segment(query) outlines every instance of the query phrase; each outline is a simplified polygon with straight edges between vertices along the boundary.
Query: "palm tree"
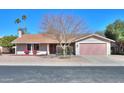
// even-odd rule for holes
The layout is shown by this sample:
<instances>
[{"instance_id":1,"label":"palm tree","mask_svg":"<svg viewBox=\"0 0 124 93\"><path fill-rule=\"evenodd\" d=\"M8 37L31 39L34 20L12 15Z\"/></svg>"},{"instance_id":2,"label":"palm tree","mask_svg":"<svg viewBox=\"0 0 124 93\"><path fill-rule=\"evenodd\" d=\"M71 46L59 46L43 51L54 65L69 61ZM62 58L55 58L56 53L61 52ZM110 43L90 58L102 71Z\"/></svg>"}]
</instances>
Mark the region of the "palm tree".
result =
<instances>
[{"instance_id":1,"label":"palm tree","mask_svg":"<svg viewBox=\"0 0 124 93\"><path fill-rule=\"evenodd\" d=\"M27 18L27 16L26 15L22 15L22 20L26 20Z\"/></svg>"},{"instance_id":2,"label":"palm tree","mask_svg":"<svg viewBox=\"0 0 124 93\"><path fill-rule=\"evenodd\" d=\"M26 15L22 15L22 20L26 21L27 17ZM26 27L26 22L25 24L25 29Z\"/></svg>"},{"instance_id":3,"label":"palm tree","mask_svg":"<svg viewBox=\"0 0 124 93\"><path fill-rule=\"evenodd\" d=\"M22 19L25 23L24 24L25 27L24 28L25 31L23 32L27 33L26 22L27 16L26 15L22 15Z\"/></svg>"},{"instance_id":4,"label":"palm tree","mask_svg":"<svg viewBox=\"0 0 124 93\"><path fill-rule=\"evenodd\" d=\"M18 29L20 29L20 23L21 21L18 17L15 21L16 24L18 24Z\"/></svg>"}]
</instances>

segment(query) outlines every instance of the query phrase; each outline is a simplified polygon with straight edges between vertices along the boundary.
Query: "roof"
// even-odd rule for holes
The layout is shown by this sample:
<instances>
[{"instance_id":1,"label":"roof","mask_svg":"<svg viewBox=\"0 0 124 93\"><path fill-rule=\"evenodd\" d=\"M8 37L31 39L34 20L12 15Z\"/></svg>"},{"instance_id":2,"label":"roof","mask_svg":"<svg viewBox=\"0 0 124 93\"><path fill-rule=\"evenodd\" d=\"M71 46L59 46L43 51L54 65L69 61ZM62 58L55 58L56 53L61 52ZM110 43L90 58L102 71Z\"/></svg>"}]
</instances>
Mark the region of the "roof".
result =
<instances>
[{"instance_id":1,"label":"roof","mask_svg":"<svg viewBox=\"0 0 124 93\"><path fill-rule=\"evenodd\" d=\"M75 41L75 42L86 39L92 37L96 37L106 41L112 42L116 42L113 40L100 35L96 34L91 34L89 35L85 35L85 36L80 38L76 40Z\"/></svg>"},{"instance_id":2,"label":"roof","mask_svg":"<svg viewBox=\"0 0 124 93\"><path fill-rule=\"evenodd\" d=\"M46 34L24 34L26 35L22 35L22 37L18 38L11 42L14 43L16 44L17 43L58 43L58 41L52 38L50 35Z\"/></svg>"},{"instance_id":3,"label":"roof","mask_svg":"<svg viewBox=\"0 0 124 93\"><path fill-rule=\"evenodd\" d=\"M12 43L17 44L18 44L21 43L19 44L24 43L58 43L58 42L55 38L54 39L52 35L46 34L24 34L26 35L22 35L22 37L18 38L13 41L12 42ZM76 38L74 42L80 41L81 40L86 39L90 37L94 36L107 41L111 42L115 42L115 41L102 36L95 34L92 34L88 35L81 35L77 40Z\"/></svg>"}]
</instances>

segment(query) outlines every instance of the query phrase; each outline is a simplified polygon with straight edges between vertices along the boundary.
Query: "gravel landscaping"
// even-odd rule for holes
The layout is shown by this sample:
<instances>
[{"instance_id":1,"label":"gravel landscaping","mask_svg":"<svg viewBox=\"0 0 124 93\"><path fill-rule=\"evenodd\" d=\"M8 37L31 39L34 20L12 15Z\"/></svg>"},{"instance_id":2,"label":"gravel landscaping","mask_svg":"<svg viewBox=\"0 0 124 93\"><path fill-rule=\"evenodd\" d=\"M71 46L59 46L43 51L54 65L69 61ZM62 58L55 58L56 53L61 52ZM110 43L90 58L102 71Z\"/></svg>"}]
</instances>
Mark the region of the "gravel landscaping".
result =
<instances>
[{"instance_id":1,"label":"gravel landscaping","mask_svg":"<svg viewBox=\"0 0 124 93\"><path fill-rule=\"evenodd\" d=\"M54 56L56 55L44 56L23 56L7 55L4 55L0 56L0 65L11 65L26 66L24 65L29 66L124 66L124 57L119 55L103 56L73 56L69 58L65 58L65 59Z\"/></svg>"}]
</instances>

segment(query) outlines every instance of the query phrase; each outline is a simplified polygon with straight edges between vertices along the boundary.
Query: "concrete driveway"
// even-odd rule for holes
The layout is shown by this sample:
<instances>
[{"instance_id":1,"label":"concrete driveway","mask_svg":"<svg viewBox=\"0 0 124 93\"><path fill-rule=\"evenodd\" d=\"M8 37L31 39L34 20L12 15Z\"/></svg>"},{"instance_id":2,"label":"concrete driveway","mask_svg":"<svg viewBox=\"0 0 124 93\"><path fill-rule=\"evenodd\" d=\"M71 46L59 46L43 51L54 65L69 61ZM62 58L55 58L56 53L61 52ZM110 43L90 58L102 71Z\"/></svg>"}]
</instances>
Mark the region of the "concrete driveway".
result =
<instances>
[{"instance_id":1,"label":"concrete driveway","mask_svg":"<svg viewBox=\"0 0 124 93\"><path fill-rule=\"evenodd\" d=\"M25 66L25 65L28 66L124 66L124 56L119 55L103 56L72 56L71 58L61 59L55 56L23 56L7 55L3 55L1 56L0 57L0 65L18 65L22 66L20 65Z\"/></svg>"},{"instance_id":2,"label":"concrete driveway","mask_svg":"<svg viewBox=\"0 0 124 93\"><path fill-rule=\"evenodd\" d=\"M88 63L99 65L112 65L115 66L113 65L117 66L115 65L119 66L117 65L122 66L124 65L124 56L120 55L111 55L109 56L82 56L83 59L87 60Z\"/></svg>"}]
</instances>

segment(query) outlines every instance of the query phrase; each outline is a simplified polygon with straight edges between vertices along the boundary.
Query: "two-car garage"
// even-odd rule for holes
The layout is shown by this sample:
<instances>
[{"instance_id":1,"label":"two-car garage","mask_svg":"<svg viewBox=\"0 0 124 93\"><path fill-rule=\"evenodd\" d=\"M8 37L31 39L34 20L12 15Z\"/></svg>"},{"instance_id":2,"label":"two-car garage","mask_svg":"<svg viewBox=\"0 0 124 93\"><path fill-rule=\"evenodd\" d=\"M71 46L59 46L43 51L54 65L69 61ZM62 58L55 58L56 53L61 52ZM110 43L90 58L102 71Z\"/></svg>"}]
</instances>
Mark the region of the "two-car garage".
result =
<instances>
[{"instance_id":1,"label":"two-car garage","mask_svg":"<svg viewBox=\"0 0 124 93\"><path fill-rule=\"evenodd\" d=\"M106 55L107 53L107 45L104 43L99 43L101 44L97 43L81 43L80 46L80 55Z\"/></svg>"},{"instance_id":2,"label":"two-car garage","mask_svg":"<svg viewBox=\"0 0 124 93\"><path fill-rule=\"evenodd\" d=\"M76 41L75 45L76 51L76 55L110 55L111 53L111 42L115 42L113 40L106 38L105 37L94 34L92 35L91 35L81 38L80 39Z\"/></svg>"}]
</instances>

